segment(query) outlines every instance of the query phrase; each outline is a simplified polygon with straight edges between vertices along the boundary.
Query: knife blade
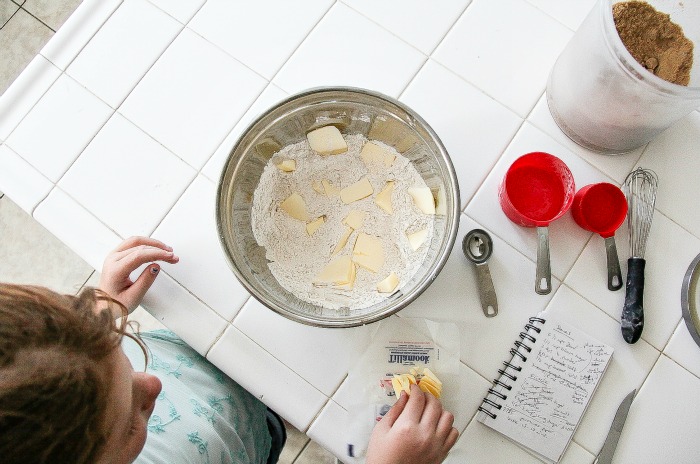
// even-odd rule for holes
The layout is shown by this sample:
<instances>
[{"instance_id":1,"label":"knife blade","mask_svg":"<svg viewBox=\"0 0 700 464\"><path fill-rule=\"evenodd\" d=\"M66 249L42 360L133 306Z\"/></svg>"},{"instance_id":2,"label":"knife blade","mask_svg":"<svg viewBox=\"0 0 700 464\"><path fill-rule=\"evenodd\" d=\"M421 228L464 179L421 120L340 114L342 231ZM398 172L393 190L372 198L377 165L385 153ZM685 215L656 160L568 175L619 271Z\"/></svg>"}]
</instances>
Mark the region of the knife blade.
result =
<instances>
[{"instance_id":1,"label":"knife blade","mask_svg":"<svg viewBox=\"0 0 700 464\"><path fill-rule=\"evenodd\" d=\"M620 404L615 415L609 431L602 448L598 455L594 464L611 464L619 438L620 438L627 416L636 392L636 388L624 398Z\"/></svg>"}]
</instances>

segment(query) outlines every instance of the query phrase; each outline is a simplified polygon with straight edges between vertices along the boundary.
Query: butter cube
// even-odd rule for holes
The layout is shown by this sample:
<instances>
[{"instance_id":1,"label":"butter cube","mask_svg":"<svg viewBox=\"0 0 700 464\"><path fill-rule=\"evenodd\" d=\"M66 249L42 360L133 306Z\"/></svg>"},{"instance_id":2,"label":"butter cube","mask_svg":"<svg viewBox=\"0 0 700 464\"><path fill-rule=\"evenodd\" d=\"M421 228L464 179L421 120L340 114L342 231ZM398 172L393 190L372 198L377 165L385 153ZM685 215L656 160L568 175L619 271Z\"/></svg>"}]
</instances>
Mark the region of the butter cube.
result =
<instances>
[{"instance_id":1,"label":"butter cube","mask_svg":"<svg viewBox=\"0 0 700 464\"><path fill-rule=\"evenodd\" d=\"M353 279L354 265L350 257L346 255L337 258L330 262L319 274L314 280L313 284L320 285L326 284L337 285L345 285L354 280Z\"/></svg>"},{"instance_id":2,"label":"butter cube","mask_svg":"<svg viewBox=\"0 0 700 464\"><path fill-rule=\"evenodd\" d=\"M353 289L356 277L356 271L357 267L353 262L351 265L351 269L350 273L349 280L346 284L335 285L335 287L340 289L347 290L351 290Z\"/></svg>"},{"instance_id":3,"label":"butter cube","mask_svg":"<svg viewBox=\"0 0 700 464\"><path fill-rule=\"evenodd\" d=\"M351 227L346 227L346 228L343 234L339 240L331 254L331 255L335 255L336 254L344 248L350 235L352 234L353 230Z\"/></svg>"},{"instance_id":4,"label":"butter cube","mask_svg":"<svg viewBox=\"0 0 700 464\"><path fill-rule=\"evenodd\" d=\"M289 216L293 218L301 221L308 222L310 218L307 212L305 203L303 198L298 193L294 192L286 199L280 204L280 208L286 212Z\"/></svg>"},{"instance_id":5,"label":"butter cube","mask_svg":"<svg viewBox=\"0 0 700 464\"><path fill-rule=\"evenodd\" d=\"M381 293L391 293L395 290L399 283L398 277L393 271L391 274L377 284L377 291Z\"/></svg>"},{"instance_id":6,"label":"butter cube","mask_svg":"<svg viewBox=\"0 0 700 464\"><path fill-rule=\"evenodd\" d=\"M352 229L357 230L361 228L363 224L366 214L364 211L356 210L351 210L348 215L343 221L344 224L352 228Z\"/></svg>"},{"instance_id":7,"label":"butter cube","mask_svg":"<svg viewBox=\"0 0 700 464\"><path fill-rule=\"evenodd\" d=\"M374 200L377 205L383 210L389 214L393 214L393 208L391 199L395 184L394 181L388 181L385 186L377 195Z\"/></svg>"},{"instance_id":8,"label":"butter cube","mask_svg":"<svg viewBox=\"0 0 700 464\"><path fill-rule=\"evenodd\" d=\"M340 197L344 204L348 204L360 200L369 196L374 192L373 188L367 177L363 177L361 180L347 187L343 188L340 192Z\"/></svg>"},{"instance_id":9,"label":"butter cube","mask_svg":"<svg viewBox=\"0 0 700 464\"><path fill-rule=\"evenodd\" d=\"M347 152L348 146L337 127L330 125L312 131L307 134L307 138L310 145L313 150L321 155L335 155Z\"/></svg>"},{"instance_id":10,"label":"butter cube","mask_svg":"<svg viewBox=\"0 0 700 464\"><path fill-rule=\"evenodd\" d=\"M360 156L363 161L368 168L371 168L375 166L381 166L390 167L393 163L396 157L386 149L372 142L366 142L361 151Z\"/></svg>"},{"instance_id":11,"label":"butter cube","mask_svg":"<svg viewBox=\"0 0 700 464\"><path fill-rule=\"evenodd\" d=\"M335 196L340 194L340 189L339 189L331 184L330 181L326 180L322 180L321 183L327 196Z\"/></svg>"},{"instance_id":12,"label":"butter cube","mask_svg":"<svg viewBox=\"0 0 700 464\"><path fill-rule=\"evenodd\" d=\"M325 216L320 216L320 217L313 221L306 224L306 229L309 236L313 235L325 222Z\"/></svg>"},{"instance_id":13,"label":"butter cube","mask_svg":"<svg viewBox=\"0 0 700 464\"><path fill-rule=\"evenodd\" d=\"M428 229L425 229L418 231L411 234L407 234L408 241L413 251L416 251L425 241L428 235Z\"/></svg>"},{"instance_id":14,"label":"butter cube","mask_svg":"<svg viewBox=\"0 0 700 464\"><path fill-rule=\"evenodd\" d=\"M312 182L312 189L319 194L323 195L326 194L324 187L321 181L316 180Z\"/></svg>"},{"instance_id":15,"label":"butter cube","mask_svg":"<svg viewBox=\"0 0 700 464\"><path fill-rule=\"evenodd\" d=\"M435 202L430 188L426 187L412 187L408 189L408 193L410 194L414 201L415 206L425 214L435 214Z\"/></svg>"},{"instance_id":16,"label":"butter cube","mask_svg":"<svg viewBox=\"0 0 700 464\"><path fill-rule=\"evenodd\" d=\"M285 172L293 172L296 168L296 161L292 159L286 159L275 165L282 171Z\"/></svg>"},{"instance_id":17,"label":"butter cube","mask_svg":"<svg viewBox=\"0 0 700 464\"><path fill-rule=\"evenodd\" d=\"M381 241L378 237L371 236L363 233L360 233L355 243L352 260L360 266L370 271L375 273L379 271L383 265L385 260L384 252Z\"/></svg>"}]
</instances>

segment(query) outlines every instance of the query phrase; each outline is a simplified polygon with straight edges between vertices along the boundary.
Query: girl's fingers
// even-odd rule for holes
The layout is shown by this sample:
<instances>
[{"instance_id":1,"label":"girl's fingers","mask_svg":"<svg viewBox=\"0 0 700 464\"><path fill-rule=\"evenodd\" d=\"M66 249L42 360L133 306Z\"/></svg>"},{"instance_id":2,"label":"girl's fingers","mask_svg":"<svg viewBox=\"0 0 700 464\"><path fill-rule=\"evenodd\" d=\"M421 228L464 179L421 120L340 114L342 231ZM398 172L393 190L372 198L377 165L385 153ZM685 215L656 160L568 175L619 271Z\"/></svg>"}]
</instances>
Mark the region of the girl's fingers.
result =
<instances>
[{"instance_id":1,"label":"girl's fingers","mask_svg":"<svg viewBox=\"0 0 700 464\"><path fill-rule=\"evenodd\" d=\"M114 252L118 252L125 251L132 248L142 245L146 245L155 247L163 249L167 251L172 251L171 247L158 240L149 237L137 236L132 236L119 244L114 250Z\"/></svg>"},{"instance_id":2,"label":"girl's fingers","mask_svg":"<svg viewBox=\"0 0 700 464\"><path fill-rule=\"evenodd\" d=\"M448 411L443 410L440 416L436 426L436 433L438 437L443 440L447 439L453 428L454 419L454 415Z\"/></svg>"},{"instance_id":3,"label":"girl's fingers","mask_svg":"<svg viewBox=\"0 0 700 464\"><path fill-rule=\"evenodd\" d=\"M139 246L116 254L114 263L124 270L130 272L142 265L149 262L162 261L174 264L178 262L179 258L173 252L150 246Z\"/></svg>"},{"instance_id":4,"label":"girl's fingers","mask_svg":"<svg viewBox=\"0 0 700 464\"><path fill-rule=\"evenodd\" d=\"M144 296L153 283L156 278L160 268L157 264L153 264L144 269L138 278L128 289L123 295L125 301L122 301L128 309L130 311L134 310L142 300Z\"/></svg>"},{"instance_id":5,"label":"girl's fingers","mask_svg":"<svg viewBox=\"0 0 700 464\"><path fill-rule=\"evenodd\" d=\"M393 425L404 410L408 399L408 395L404 392L402 392L398 400L389 410L384 416L379 423L386 425L384 426L390 427Z\"/></svg>"}]
</instances>

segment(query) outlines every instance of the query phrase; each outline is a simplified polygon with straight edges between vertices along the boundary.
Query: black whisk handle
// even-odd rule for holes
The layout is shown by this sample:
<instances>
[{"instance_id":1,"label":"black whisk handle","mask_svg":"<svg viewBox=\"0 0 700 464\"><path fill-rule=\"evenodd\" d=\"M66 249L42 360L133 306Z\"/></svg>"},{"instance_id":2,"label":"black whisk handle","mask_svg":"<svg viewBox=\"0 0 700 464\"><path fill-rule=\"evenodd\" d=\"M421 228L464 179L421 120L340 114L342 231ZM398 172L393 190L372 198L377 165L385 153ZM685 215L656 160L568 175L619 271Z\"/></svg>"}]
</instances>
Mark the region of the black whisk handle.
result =
<instances>
[{"instance_id":1,"label":"black whisk handle","mask_svg":"<svg viewBox=\"0 0 700 464\"><path fill-rule=\"evenodd\" d=\"M632 344L638 341L641 336L644 324L643 303L644 277L645 261L643 258L633 257L628 259L628 268L625 299L621 317L621 329L624 340L628 343Z\"/></svg>"}]
</instances>

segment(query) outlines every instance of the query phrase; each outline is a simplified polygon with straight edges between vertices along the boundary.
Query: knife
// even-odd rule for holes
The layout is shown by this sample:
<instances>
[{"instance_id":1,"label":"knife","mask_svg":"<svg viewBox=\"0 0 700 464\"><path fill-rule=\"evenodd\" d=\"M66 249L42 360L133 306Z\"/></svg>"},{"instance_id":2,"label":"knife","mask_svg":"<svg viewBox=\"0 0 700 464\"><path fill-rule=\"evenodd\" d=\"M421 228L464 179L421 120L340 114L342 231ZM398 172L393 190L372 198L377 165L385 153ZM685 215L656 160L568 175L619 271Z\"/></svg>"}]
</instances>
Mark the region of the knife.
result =
<instances>
[{"instance_id":1,"label":"knife","mask_svg":"<svg viewBox=\"0 0 700 464\"><path fill-rule=\"evenodd\" d=\"M611 464L613 456L631 405L637 390L635 389L624 398L619 406L612 423L609 431L602 448L598 455L594 464Z\"/></svg>"}]
</instances>

